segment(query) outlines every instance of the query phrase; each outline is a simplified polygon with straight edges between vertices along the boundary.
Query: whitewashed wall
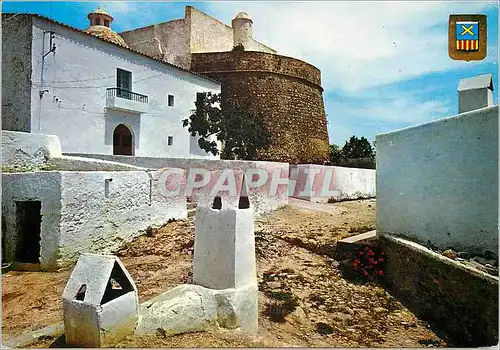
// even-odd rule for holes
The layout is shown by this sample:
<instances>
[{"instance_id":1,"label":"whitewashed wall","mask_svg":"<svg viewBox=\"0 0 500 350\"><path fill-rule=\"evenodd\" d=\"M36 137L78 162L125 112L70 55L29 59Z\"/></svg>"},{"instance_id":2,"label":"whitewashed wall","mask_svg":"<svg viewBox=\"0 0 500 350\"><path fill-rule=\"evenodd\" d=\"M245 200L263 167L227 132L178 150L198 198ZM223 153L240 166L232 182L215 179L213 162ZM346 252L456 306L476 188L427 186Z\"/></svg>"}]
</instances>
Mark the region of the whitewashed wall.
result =
<instances>
[{"instance_id":1,"label":"whitewashed wall","mask_svg":"<svg viewBox=\"0 0 500 350\"><path fill-rule=\"evenodd\" d=\"M373 169L352 168L336 166L326 166L310 164L300 164L298 165L290 165L290 196L308 201L325 203L331 200L339 201L352 199L371 198L376 196L376 190L375 181L377 172Z\"/></svg>"},{"instance_id":2,"label":"whitewashed wall","mask_svg":"<svg viewBox=\"0 0 500 350\"><path fill-rule=\"evenodd\" d=\"M133 165L144 168L153 169L174 168L185 169L187 173L193 169L204 169L213 173L213 179L224 170L234 170L238 185L240 183L243 172L248 173L249 169L257 169L266 173L266 180L261 186L250 188L248 194L251 202L254 207L256 215L260 215L274 210L288 204L288 179L289 167L288 163L257 161L229 160L206 160L171 158L133 157L122 156L71 154L74 156L80 156ZM199 196L193 195L199 204L202 199L206 200L204 191L210 192L212 187L208 186L199 192ZM226 196L224 200L230 203L234 204L236 198L227 198L232 196ZM273 181L273 175L276 171L277 177ZM276 187L272 186L274 181L277 185Z\"/></svg>"},{"instance_id":3,"label":"whitewashed wall","mask_svg":"<svg viewBox=\"0 0 500 350\"><path fill-rule=\"evenodd\" d=\"M32 111L31 132L57 135L61 141L63 152L112 154L113 130L121 122L132 129L135 140L135 156L191 157L191 150L197 157L216 158L209 154L201 156L199 150L193 149L191 139L187 129L182 127L182 120L190 116L198 92L220 92L220 84L105 42L99 39L82 34L42 19L35 18L33 30L32 91ZM106 88L115 87L117 67L132 72L132 91L149 96L149 112L143 115L110 110L106 110ZM49 34L43 39L43 31L54 31L56 51L47 55L44 60L43 86L41 84L42 54L49 51ZM174 95L175 103L173 107L168 106L168 94ZM174 136L173 145L168 146L168 136ZM40 90L49 90L41 99L39 94ZM45 41L45 49L41 46Z\"/></svg>"},{"instance_id":4,"label":"whitewashed wall","mask_svg":"<svg viewBox=\"0 0 500 350\"><path fill-rule=\"evenodd\" d=\"M7 259L13 259L17 233L15 201L38 200L42 201L41 248L41 265L45 270L74 263L82 252L111 253L125 242L129 241L151 226L159 226L165 224L171 219L187 218L186 199L184 195L165 197L154 182L158 175L154 172L139 171L109 172L100 171L74 172L41 172L2 174L2 214L6 223Z\"/></svg>"},{"instance_id":5,"label":"whitewashed wall","mask_svg":"<svg viewBox=\"0 0 500 350\"><path fill-rule=\"evenodd\" d=\"M442 249L452 248L482 254L487 250L498 252L498 126L499 110L497 106L477 110L413 127L377 136L377 232L405 237L422 244L430 243Z\"/></svg>"},{"instance_id":6,"label":"whitewashed wall","mask_svg":"<svg viewBox=\"0 0 500 350\"><path fill-rule=\"evenodd\" d=\"M5 256L7 261L12 261L15 256L15 251L17 244L16 201L41 201L41 213L42 217L41 226L41 265L48 269L56 268L59 254L60 224L61 216L61 191L60 187L61 179L61 174L57 172L36 172L38 173L2 174L2 217L6 229L3 233L5 241Z\"/></svg>"}]
</instances>

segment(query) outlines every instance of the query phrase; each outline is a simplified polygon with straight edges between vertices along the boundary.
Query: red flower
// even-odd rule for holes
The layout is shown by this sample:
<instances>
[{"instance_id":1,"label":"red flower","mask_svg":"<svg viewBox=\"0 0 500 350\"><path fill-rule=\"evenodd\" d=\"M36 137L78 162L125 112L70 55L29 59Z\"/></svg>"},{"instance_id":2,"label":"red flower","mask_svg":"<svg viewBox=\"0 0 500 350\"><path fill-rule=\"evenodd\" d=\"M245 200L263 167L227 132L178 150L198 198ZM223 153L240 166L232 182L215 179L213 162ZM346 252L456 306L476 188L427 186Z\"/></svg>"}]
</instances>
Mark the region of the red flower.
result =
<instances>
[{"instance_id":1,"label":"red flower","mask_svg":"<svg viewBox=\"0 0 500 350\"><path fill-rule=\"evenodd\" d=\"M378 270L377 273L380 277L381 276L383 275L383 271L382 270Z\"/></svg>"},{"instance_id":2,"label":"red flower","mask_svg":"<svg viewBox=\"0 0 500 350\"><path fill-rule=\"evenodd\" d=\"M360 256L364 255L364 253L365 252L361 251L359 253Z\"/></svg>"},{"instance_id":3,"label":"red flower","mask_svg":"<svg viewBox=\"0 0 500 350\"><path fill-rule=\"evenodd\" d=\"M368 272L365 270L362 271L362 272L364 276L368 276Z\"/></svg>"},{"instance_id":4,"label":"red flower","mask_svg":"<svg viewBox=\"0 0 500 350\"><path fill-rule=\"evenodd\" d=\"M382 257L377 260L380 262L384 262L384 257L383 259Z\"/></svg>"},{"instance_id":5,"label":"red flower","mask_svg":"<svg viewBox=\"0 0 500 350\"><path fill-rule=\"evenodd\" d=\"M367 246L363 249L366 251L370 250L371 249Z\"/></svg>"},{"instance_id":6,"label":"red flower","mask_svg":"<svg viewBox=\"0 0 500 350\"><path fill-rule=\"evenodd\" d=\"M384 255L384 252L382 251L379 253L382 255Z\"/></svg>"}]
</instances>

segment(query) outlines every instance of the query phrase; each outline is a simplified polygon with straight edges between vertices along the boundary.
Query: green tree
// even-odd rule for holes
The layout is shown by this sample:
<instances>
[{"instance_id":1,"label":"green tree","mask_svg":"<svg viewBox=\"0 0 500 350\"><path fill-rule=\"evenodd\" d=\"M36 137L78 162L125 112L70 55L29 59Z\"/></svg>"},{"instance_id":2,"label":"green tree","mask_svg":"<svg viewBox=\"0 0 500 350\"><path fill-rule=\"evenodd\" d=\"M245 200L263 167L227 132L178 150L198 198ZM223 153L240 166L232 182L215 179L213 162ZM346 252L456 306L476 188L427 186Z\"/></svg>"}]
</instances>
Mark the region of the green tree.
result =
<instances>
[{"instance_id":1,"label":"green tree","mask_svg":"<svg viewBox=\"0 0 500 350\"><path fill-rule=\"evenodd\" d=\"M356 136L352 136L345 144L341 151L343 159L367 158L374 158L374 151L371 144L365 137L357 138Z\"/></svg>"},{"instance_id":2,"label":"green tree","mask_svg":"<svg viewBox=\"0 0 500 350\"><path fill-rule=\"evenodd\" d=\"M337 145L335 144L331 144L330 147L330 163L334 164L339 163L342 157L342 152L341 148Z\"/></svg>"},{"instance_id":3,"label":"green tree","mask_svg":"<svg viewBox=\"0 0 500 350\"><path fill-rule=\"evenodd\" d=\"M198 144L200 148L215 155L219 154L217 143L210 137L215 136L222 144L221 158L226 159L234 159L251 160L255 159L260 151L268 149L270 142L270 135L263 125L262 118L258 115L254 113L246 106L224 106L221 110L221 99L220 94L206 93L199 93L195 104L196 108L188 119L183 119L183 126L187 127L192 136L199 136Z\"/></svg>"}]
</instances>

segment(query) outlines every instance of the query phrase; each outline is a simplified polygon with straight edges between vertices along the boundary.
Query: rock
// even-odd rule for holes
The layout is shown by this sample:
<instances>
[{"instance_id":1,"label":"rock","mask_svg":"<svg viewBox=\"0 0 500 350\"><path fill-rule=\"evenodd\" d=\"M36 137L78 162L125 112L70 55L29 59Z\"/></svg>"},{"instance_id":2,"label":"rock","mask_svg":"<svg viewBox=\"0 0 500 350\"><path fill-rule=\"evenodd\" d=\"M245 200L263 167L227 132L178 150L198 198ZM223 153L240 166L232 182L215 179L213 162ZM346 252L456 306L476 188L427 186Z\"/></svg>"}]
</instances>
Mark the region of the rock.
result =
<instances>
[{"instance_id":1,"label":"rock","mask_svg":"<svg viewBox=\"0 0 500 350\"><path fill-rule=\"evenodd\" d=\"M387 313L388 311L388 310L382 307L375 307L373 310L374 312L378 314Z\"/></svg>"},{"instance_id":2,"label":"rock","mask_svg":"<svg viewBox=\"0 0 500 350\"><path fill-rule=\"evenodd\" d=\"M349 307L345 307L345 312L349 314L349 315L353 315L354 314L354 310Z\"/></svg>"},{"instance_id":3,"label":"rock","mask_svg":"<svg viewBox=\"0 0 500 350\"><path fill-rule=\"evenodd\" d=\"M280 281L271 281L266 283L268 288L271 289L277 289L281 288L282 284Z\"/></svg>"},{"instance_id":4,"label":"rock","mask_svg":"<svg viewBox=\"0 0 500 350\"><path fill-rule=\"evenodd\" d=\"M307 315L303 309L303 308L299 306L295 308L295 309L290 315L293 319L300 323L303 323L308 320Z\"/></svg>"},{"instance_id":5,"label":"rock","mask_svg":"<svg viewBox=\"0 0 500 350\"><path fill-rule=\"evenodd\" d=\"M469 257L469 256L468 252L465 252L461 251L463 252L458 252L457 255L458 258L464 259L468 259Z\"/></svg>"},{"instance_id":6,"label":"rock","mask_svg":"<svg viewBox=\"0 0 500 350\"><path fill-rule=\"evenodd\" d=\"M352 316L348 314L345 314L340 312L337 312L333 313L332 316L331 316L333 320L338 321L344 322L350 320L348 321L352 320Z\"/></svg>"},{"instance_id":7,"label":"rock","mask_svg":"<svg viewBox=\"0 0 500 350\"><path fill-rule=\"evenodd\" d=\"M416 327L417 326L416 323L413 322L401 321L401 324L406 328L412 327Z\"/></svg>"},{"instance_id":8,"label":"rock","mask_svg":"<svg viewBox=\"0 0 500 350\"><path fill-rule=\"evenodd\" d=\"M444 251L443 250L442 255L454 260L457 258L457 255L453 250L449 249Z\"/></svg>"}]
</instances>

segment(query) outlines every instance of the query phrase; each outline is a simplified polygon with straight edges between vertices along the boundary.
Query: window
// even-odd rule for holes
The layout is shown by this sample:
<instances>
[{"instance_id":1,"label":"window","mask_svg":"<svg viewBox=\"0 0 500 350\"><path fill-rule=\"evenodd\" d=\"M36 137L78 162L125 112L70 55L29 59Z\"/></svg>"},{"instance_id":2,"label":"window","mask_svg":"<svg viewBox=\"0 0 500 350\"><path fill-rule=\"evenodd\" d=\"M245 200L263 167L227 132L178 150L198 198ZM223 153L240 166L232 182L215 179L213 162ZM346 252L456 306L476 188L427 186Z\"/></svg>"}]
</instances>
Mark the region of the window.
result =
<instances>
[{"instance_id":1,"label":"window","mask_svg":"<svg viewBox=\"0 0 500 350\"><path fill-rule=\"evenodd\" d=\"M174 96L172 95L168 95L168 106L174 106Z\"/></svg>"},{"instance_id":2,"label":"window","mask_svg":"<svg viewBox=\"0 0 500 350\"><path fill-rule=\"evenodd\" d=\"M109 20L104 20L104 26L109 27L109 23L110 24Z\"/></svg>"},{"instance_id":3,"label":"window","mask_svg":"<svg viewBox=\"0 0 500 350\"><path fill-rule=\"evenodd\" d=\"M204 101L206 94L201 92L198 92L196 98L196 100L198 103L202 103Z\"/></svg>"},{"instance_id":4,"label":"window","mask_svg":"<svg viewBox=\"0 0 500 350\"><path fill-rule=\"evenodd\" d=\"M168 136L168 144L170 147L173 143L173 137L172 136Z\"/></svg>"},{"instance_id":5,"label":"window","mask_svg":"<svg viewBox=\"0 0 500 350\"><path fill-rule=\"evenodd\" d=\"M117 71L117 89L118 87L117 96L119 97L131 99L130 93L132 89L132 73L128 71L118 68Z\"/></svg>"}]
</instances>

